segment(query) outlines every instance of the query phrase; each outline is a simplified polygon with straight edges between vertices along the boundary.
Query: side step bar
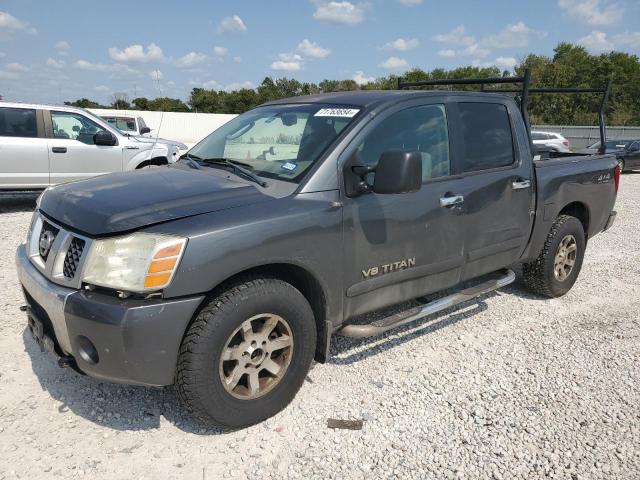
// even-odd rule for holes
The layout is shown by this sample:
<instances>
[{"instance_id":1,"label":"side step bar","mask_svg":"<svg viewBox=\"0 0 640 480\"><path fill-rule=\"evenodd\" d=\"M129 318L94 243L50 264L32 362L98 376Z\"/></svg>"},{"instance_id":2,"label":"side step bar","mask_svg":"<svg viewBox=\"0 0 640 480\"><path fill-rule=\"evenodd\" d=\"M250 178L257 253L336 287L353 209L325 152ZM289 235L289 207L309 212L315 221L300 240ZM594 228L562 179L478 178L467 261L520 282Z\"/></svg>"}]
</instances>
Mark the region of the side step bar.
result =
<instances>
[{"instance_id":1,"label":"side step bar","mask_svg":"<svg viewBox=\"0 0 640 480\"><path fill-rule=\"evenodd\" d=\"M500 276L477 285L465 289L445 297L435 300L425 305L416 307L390 316L376 321L370 324L358 325L347 325L335 333L339 335L359 339L379 335L387 331L412 322L462 303L510 284L514 282L516 277L512 270L499 271Z\"/></svg>"}]
</instances>

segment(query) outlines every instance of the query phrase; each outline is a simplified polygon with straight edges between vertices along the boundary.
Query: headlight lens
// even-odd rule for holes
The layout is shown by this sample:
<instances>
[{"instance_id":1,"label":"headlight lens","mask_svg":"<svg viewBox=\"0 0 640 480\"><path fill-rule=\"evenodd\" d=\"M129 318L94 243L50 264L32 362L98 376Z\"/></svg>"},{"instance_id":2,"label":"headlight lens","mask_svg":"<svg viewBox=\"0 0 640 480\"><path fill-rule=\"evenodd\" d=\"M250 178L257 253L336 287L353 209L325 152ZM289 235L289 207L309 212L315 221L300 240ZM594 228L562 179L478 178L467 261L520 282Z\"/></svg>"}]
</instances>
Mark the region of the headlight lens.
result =
<instances>
[{"instance_id":1,"label":"headlight lens","mask_svg":"<svg viewBox=\"0 0 640 480\"><path fill-rule=\"evenodd\" d=\"M90 284L126 291L137 292L144 292L162 289L170 283L182 255L186 242L186 238L143 233L135 233L130 235L94 241L88 256L84 270L83 281Z\"/></svg>"}]
</instances>

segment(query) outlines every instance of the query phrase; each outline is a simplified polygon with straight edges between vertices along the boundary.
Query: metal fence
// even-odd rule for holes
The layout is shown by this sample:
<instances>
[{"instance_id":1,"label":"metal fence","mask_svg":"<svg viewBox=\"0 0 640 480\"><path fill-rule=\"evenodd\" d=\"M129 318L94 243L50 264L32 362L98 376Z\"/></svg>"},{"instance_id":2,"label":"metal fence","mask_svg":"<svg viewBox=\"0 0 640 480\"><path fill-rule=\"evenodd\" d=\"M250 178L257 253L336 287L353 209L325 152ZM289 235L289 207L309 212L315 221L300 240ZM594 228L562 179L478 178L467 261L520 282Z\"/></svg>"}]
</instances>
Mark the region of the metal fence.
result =
<instances>
[{"instance_id":1,"label":"metal fence","mask_svg":"<svg viewBox=\"0 0 640 480\"><path fill-rule=\"evenodd\" d=\"M531 130L547 131L558 133L567 138L571 143L571 148L574 150L587 147L600 139L598 126L577 126L555 125L534 125ZM607 127L606 131L608 139L640 139L640 127Z\"/></svg>"}]
</instances>

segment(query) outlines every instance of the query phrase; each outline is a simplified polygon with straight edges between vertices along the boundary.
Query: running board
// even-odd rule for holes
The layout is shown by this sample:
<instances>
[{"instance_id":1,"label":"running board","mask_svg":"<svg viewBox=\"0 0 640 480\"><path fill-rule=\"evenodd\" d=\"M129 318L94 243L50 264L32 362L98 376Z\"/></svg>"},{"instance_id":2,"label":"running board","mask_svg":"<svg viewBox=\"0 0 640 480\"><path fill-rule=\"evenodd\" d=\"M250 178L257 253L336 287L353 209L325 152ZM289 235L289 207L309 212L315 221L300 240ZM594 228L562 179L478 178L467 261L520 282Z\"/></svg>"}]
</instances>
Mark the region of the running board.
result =
<instances>
[{"instance_id":1,"label":"running board","mask_svg":"<svg viewBox=\"0 0 640 480\"><path fill-rule=\"evenodd\" d=\"M387 331L423 318L430 315L452 307L513 283L516 277L512 270L499 271L500 276L442 298L433 301L425 305L419 306L387 317L376 321L370 324L358 325L353 324L347 325L335 333L339 335L359 339L379 335Z\"/></svg>"}]
</instances>

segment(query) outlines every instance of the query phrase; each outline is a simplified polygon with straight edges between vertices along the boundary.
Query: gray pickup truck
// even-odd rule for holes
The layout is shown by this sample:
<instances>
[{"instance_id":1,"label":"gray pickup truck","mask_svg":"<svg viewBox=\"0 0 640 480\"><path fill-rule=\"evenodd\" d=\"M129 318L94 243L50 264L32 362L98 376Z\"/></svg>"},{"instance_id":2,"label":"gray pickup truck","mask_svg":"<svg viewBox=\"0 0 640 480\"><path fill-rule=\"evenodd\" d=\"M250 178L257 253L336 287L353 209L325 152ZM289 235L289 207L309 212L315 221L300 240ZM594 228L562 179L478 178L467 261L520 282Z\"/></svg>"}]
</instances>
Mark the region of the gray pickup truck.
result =
<instances>
[{"instance_id":1,"label":"gray pickup truck","mask_svg":"<svg viewBox=\"0 0 640 480\"><path fill-rule=\"evenodd\" d=\"M556 297L567 293L577 279L588 240L612 225L620 171L614 155L569 156L534 160L526 113L510 96L486 93L412 90L334 93L286 99L269 103L242 114L205 138L178 162L167 167L107 175L47 189L39 199L26 241L16 250L19 278L24 290L29 327L40 347L57 355L59 364L106 381L153 386L174 385L188 410L207 423L235 427L257 423L284 409L300 388L314 358L321 362L327 358L332 334L361 338L378 334L511 283L515 276L510 267L522 263L524 283L543 296ZM352 321L360 315L450 288L454 293L369 324Z\"/></svg>"}]
</instances>

